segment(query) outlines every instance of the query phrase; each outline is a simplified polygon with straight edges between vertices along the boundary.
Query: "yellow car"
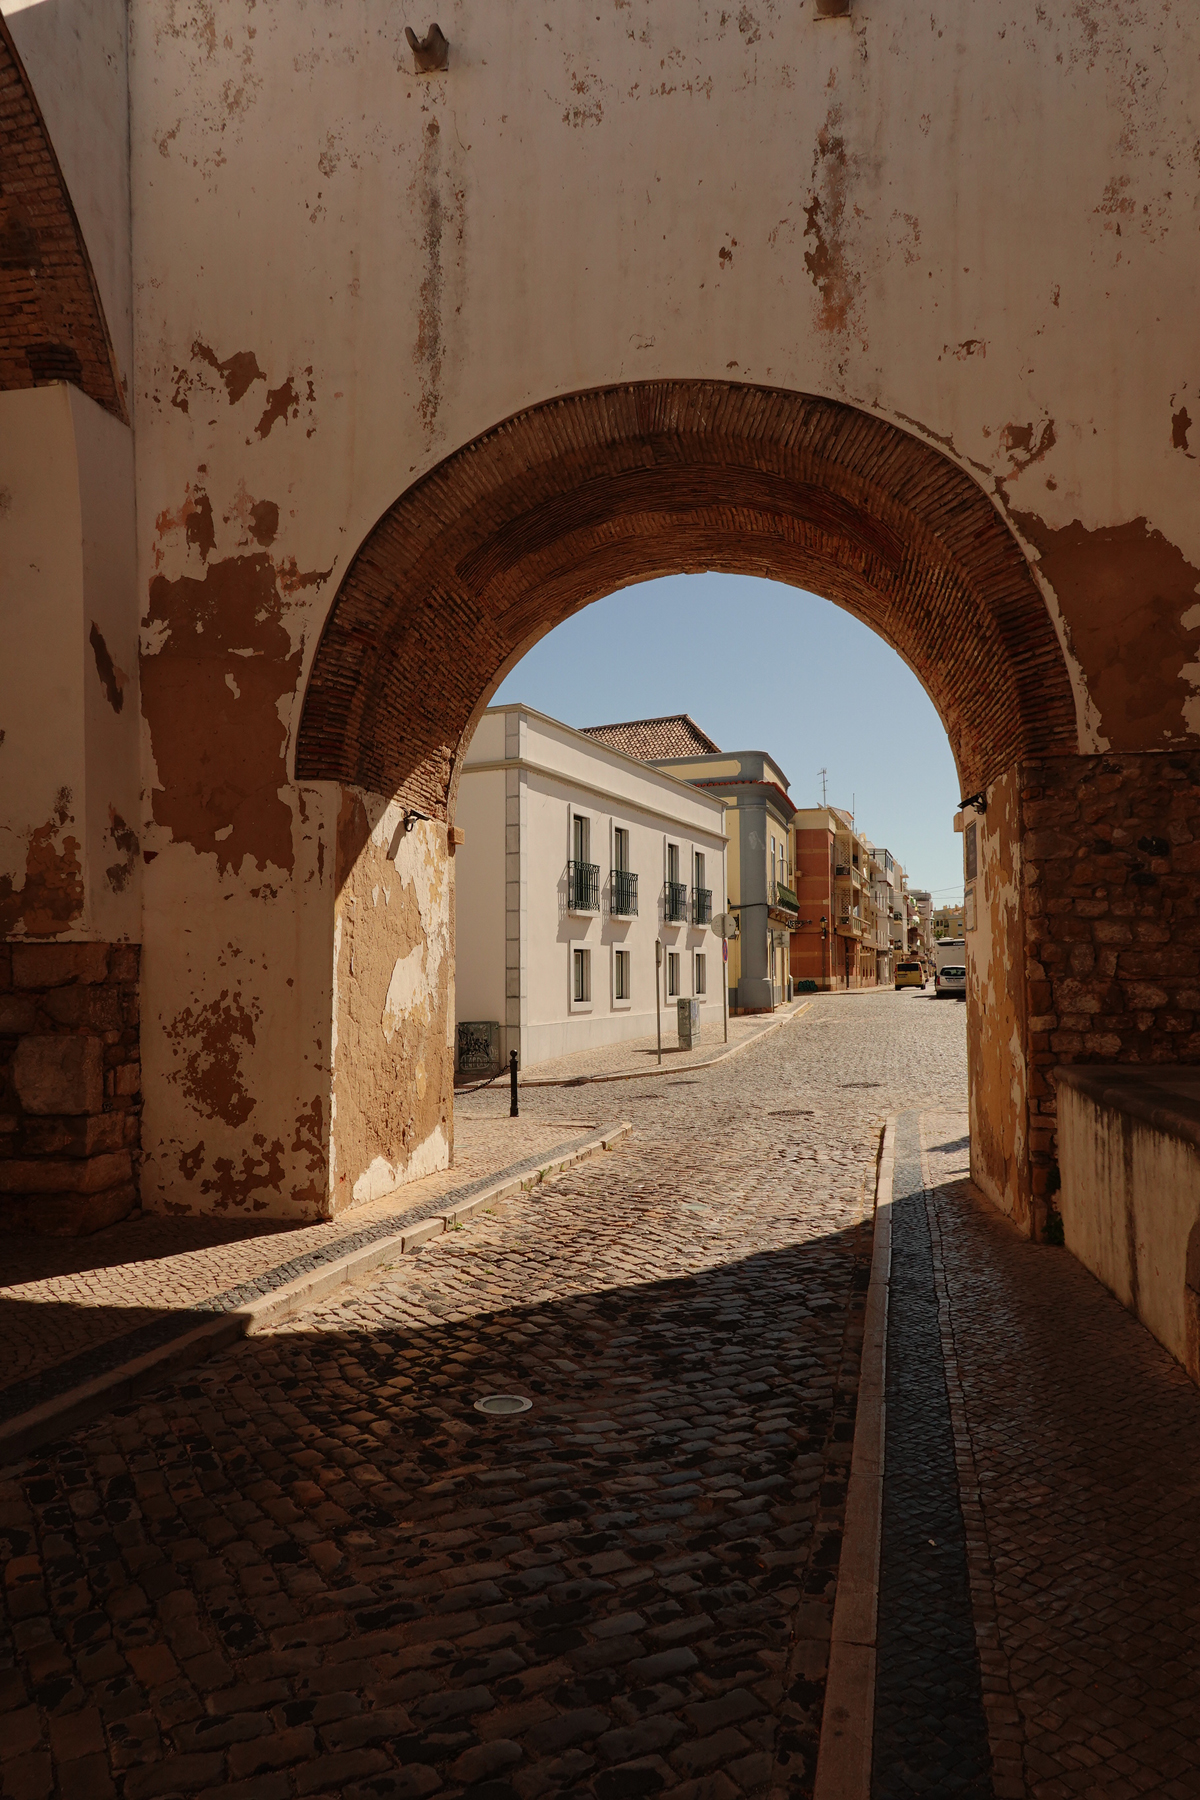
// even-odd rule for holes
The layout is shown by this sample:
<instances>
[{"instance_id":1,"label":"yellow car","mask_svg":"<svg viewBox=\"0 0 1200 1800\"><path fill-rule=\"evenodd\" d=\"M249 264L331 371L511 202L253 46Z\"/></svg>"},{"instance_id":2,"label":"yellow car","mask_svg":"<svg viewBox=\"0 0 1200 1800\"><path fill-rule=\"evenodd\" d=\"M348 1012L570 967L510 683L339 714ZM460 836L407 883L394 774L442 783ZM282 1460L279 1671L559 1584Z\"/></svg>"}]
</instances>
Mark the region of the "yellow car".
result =
<instances>
[{"instance_id":1,"label":"yellow car","mask_svg":"<svg viewBox=\"0 0 1200 1800\"><path fill-rule=\"evenodd\" d=\"M895 988L914 987L921 988L925 987L925 978L919 961L915 960L898 961L895 970Z\"/></svg>"}]
</instances>

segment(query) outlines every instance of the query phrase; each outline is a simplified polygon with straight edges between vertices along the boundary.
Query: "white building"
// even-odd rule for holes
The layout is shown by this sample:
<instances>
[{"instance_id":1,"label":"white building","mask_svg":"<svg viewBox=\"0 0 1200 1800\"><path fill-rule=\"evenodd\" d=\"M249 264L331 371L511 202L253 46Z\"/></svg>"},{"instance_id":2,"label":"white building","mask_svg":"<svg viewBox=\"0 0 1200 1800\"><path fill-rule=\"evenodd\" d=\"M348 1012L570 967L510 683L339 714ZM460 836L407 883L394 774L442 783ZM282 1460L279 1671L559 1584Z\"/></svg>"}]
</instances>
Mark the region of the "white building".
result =
<instances>
[{"instance_id":1,"label":"white building","mask_svg":"<svg viewBox=\"0 0 1200 1800\"><path fill-rule=\"evenodd\" d=\"M702 1037L716 1037L722 1021L722 941L710 925L727 907L724 804L665 771L655 769L521 704L487 709L464 759L455 820L466 836L456 855L456 1011L458 1022L498 1022L501 1061L516 1047L522 1068L585 1047L652 1035L656 1026L656 942L664 946L659 993L665 1043L676 1042L678 997L699 1000Z\"/></svg>"}]
</instances>

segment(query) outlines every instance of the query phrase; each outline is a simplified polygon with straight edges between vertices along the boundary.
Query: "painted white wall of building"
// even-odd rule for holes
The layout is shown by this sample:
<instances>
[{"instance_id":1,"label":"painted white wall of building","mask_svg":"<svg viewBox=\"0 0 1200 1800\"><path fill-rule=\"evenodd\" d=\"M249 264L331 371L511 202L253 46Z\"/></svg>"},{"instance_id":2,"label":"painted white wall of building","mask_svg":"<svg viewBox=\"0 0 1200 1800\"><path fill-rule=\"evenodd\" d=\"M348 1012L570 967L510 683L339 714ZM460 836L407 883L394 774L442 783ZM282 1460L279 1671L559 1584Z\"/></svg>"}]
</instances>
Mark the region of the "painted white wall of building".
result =
<instances>
[{"instance_id":1,"label":"painted white wall of building","mask_svg":"<svg viewBox=\"0 0 1200 1800\"><path fill-rule=\"evenodd\" d=\"M676 1000L665 995L666 954L680 956L680 997L701 999L701 1032L715 1039L722 1022L721 939L708 927L663 922L663 894L669 841L679 846L680 877L692 893L695 851L702 851L714 918L726 908L724 807L671 776L630 759L526 708L513 707L485 713L465 760L456 817L467 835L457 854L458 957L457 1018L504 1021L504 958L506 889L512 896L513 864L502 870L506 780L523 779L517 881L524 962L519 1035L502 1035L503 1053L516 1046L523 1068L578 1050L643 1037L655 1033L655 943L661 937L664 947L662 1002L664 1043L676 1042ZM589 821L589 860L600 868L601 911L584 914L570 910L567 863L573 858L573 818L577 813ZM629 868L638 875L638 916L628 919L612 916L610 884L616 826L629 830ZM573 1000L573 951L578 947L590 955L590 1000L580 1004ZM631 997L627 1003L614 995L614 953L618 948L630 954ZM695 954L706 956L706 992L695 996ZM497 769L506 742L522 749Z\"/></svg>"},{"instance_id":2,"label":"painted white wall of building","mask_svg":"<svg viewBox=\"0 0 1200 1800\"><path fill-rule=\"evenodd\" d=\"M505 1023L505 780L503 771L478 772L461 785L457 809L457 822L466 836L456 851L456 1019ZM485 716L478 735L491 734L498 723L503 751L503 721Z\"/></svg>"}]
</instances>

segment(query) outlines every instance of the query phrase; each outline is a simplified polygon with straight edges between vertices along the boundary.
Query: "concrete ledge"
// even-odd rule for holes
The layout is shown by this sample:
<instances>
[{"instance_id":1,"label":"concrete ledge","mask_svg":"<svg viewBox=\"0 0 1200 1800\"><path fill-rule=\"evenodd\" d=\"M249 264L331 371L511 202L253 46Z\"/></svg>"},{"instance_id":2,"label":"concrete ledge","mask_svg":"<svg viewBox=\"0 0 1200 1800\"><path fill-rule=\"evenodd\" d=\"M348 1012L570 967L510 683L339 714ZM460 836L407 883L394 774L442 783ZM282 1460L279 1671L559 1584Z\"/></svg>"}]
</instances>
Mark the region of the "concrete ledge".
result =
<instances>
[{"instance_id":1,"label":"concrete ledge","mask_svg":"<svg viewBox=\"0 0 1200 1800\"><path fill-rule=\"evenodd\" d=\"M1144 1067L1133 1065L1065 1065L1055 1070L1056 1085L1069 1087L1091 1099L1094 1104L1130 1116L1160 1132L1200 1147L1200 1067Z\"/></svg>"},{"instance_id":2,"label":"concrete ledge","mask_svg":"<svg viewBox=\"0 0 1200 1800\"><path fill-rule=\"evenodd\" d=\"M521 1193L610 1147L632 1132L631 1122L619 1121L605 1127L569 1152L514 1176L501 1172L495 1181L460 1204L329 1261L249 1303L196 1324L194 1311L180 1313L180 1333L144 1354L133 1357L89 1381L81 1382L0 1425L0 1464L16 1461L46 1442L67 1435L77 1427L158 1385L178 1370L312 1307L349 1281L398 1256L411 1253L453 1227L461 1226L480 1210Z\"/></svg>"},{"instance_id":3,"label":"concrete ledge","mask_svg":"<svg viewBox=\"0 0 1200 1800\"><path fill-rule=\"evenodd\" d=\"M886 1341L891 1254L891 1213L897 1118L892 1115L885 1127L877 1173L874 1241L865 1320L855 1432L831 1636L830 1655L813 1800L870 1800L885 1436Z\"/></svg>"}]
</instances>

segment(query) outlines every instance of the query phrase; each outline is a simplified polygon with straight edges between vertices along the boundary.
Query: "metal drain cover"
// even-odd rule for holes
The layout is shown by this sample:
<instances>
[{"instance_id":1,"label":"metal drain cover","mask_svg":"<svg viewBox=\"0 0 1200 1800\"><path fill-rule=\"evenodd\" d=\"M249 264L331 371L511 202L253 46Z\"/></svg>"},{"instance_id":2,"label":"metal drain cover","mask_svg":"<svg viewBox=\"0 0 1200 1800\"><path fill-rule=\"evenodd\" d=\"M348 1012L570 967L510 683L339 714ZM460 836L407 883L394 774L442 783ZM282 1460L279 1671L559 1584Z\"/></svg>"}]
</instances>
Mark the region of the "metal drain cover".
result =
<instances>
[{"instance_id":1,"label":"metal drain cover","mask_svg":"<svg viewBox=\"0 0 1200 1800\"><path fill-rule=\"evenodd\" d=\"M474 1409L491 1416L507 1416L525 1412L532 1408L532 1401L526 1397L510 1394L491 1394L478 1399L474 1404Z\"/></svg>"}]
</instances>

